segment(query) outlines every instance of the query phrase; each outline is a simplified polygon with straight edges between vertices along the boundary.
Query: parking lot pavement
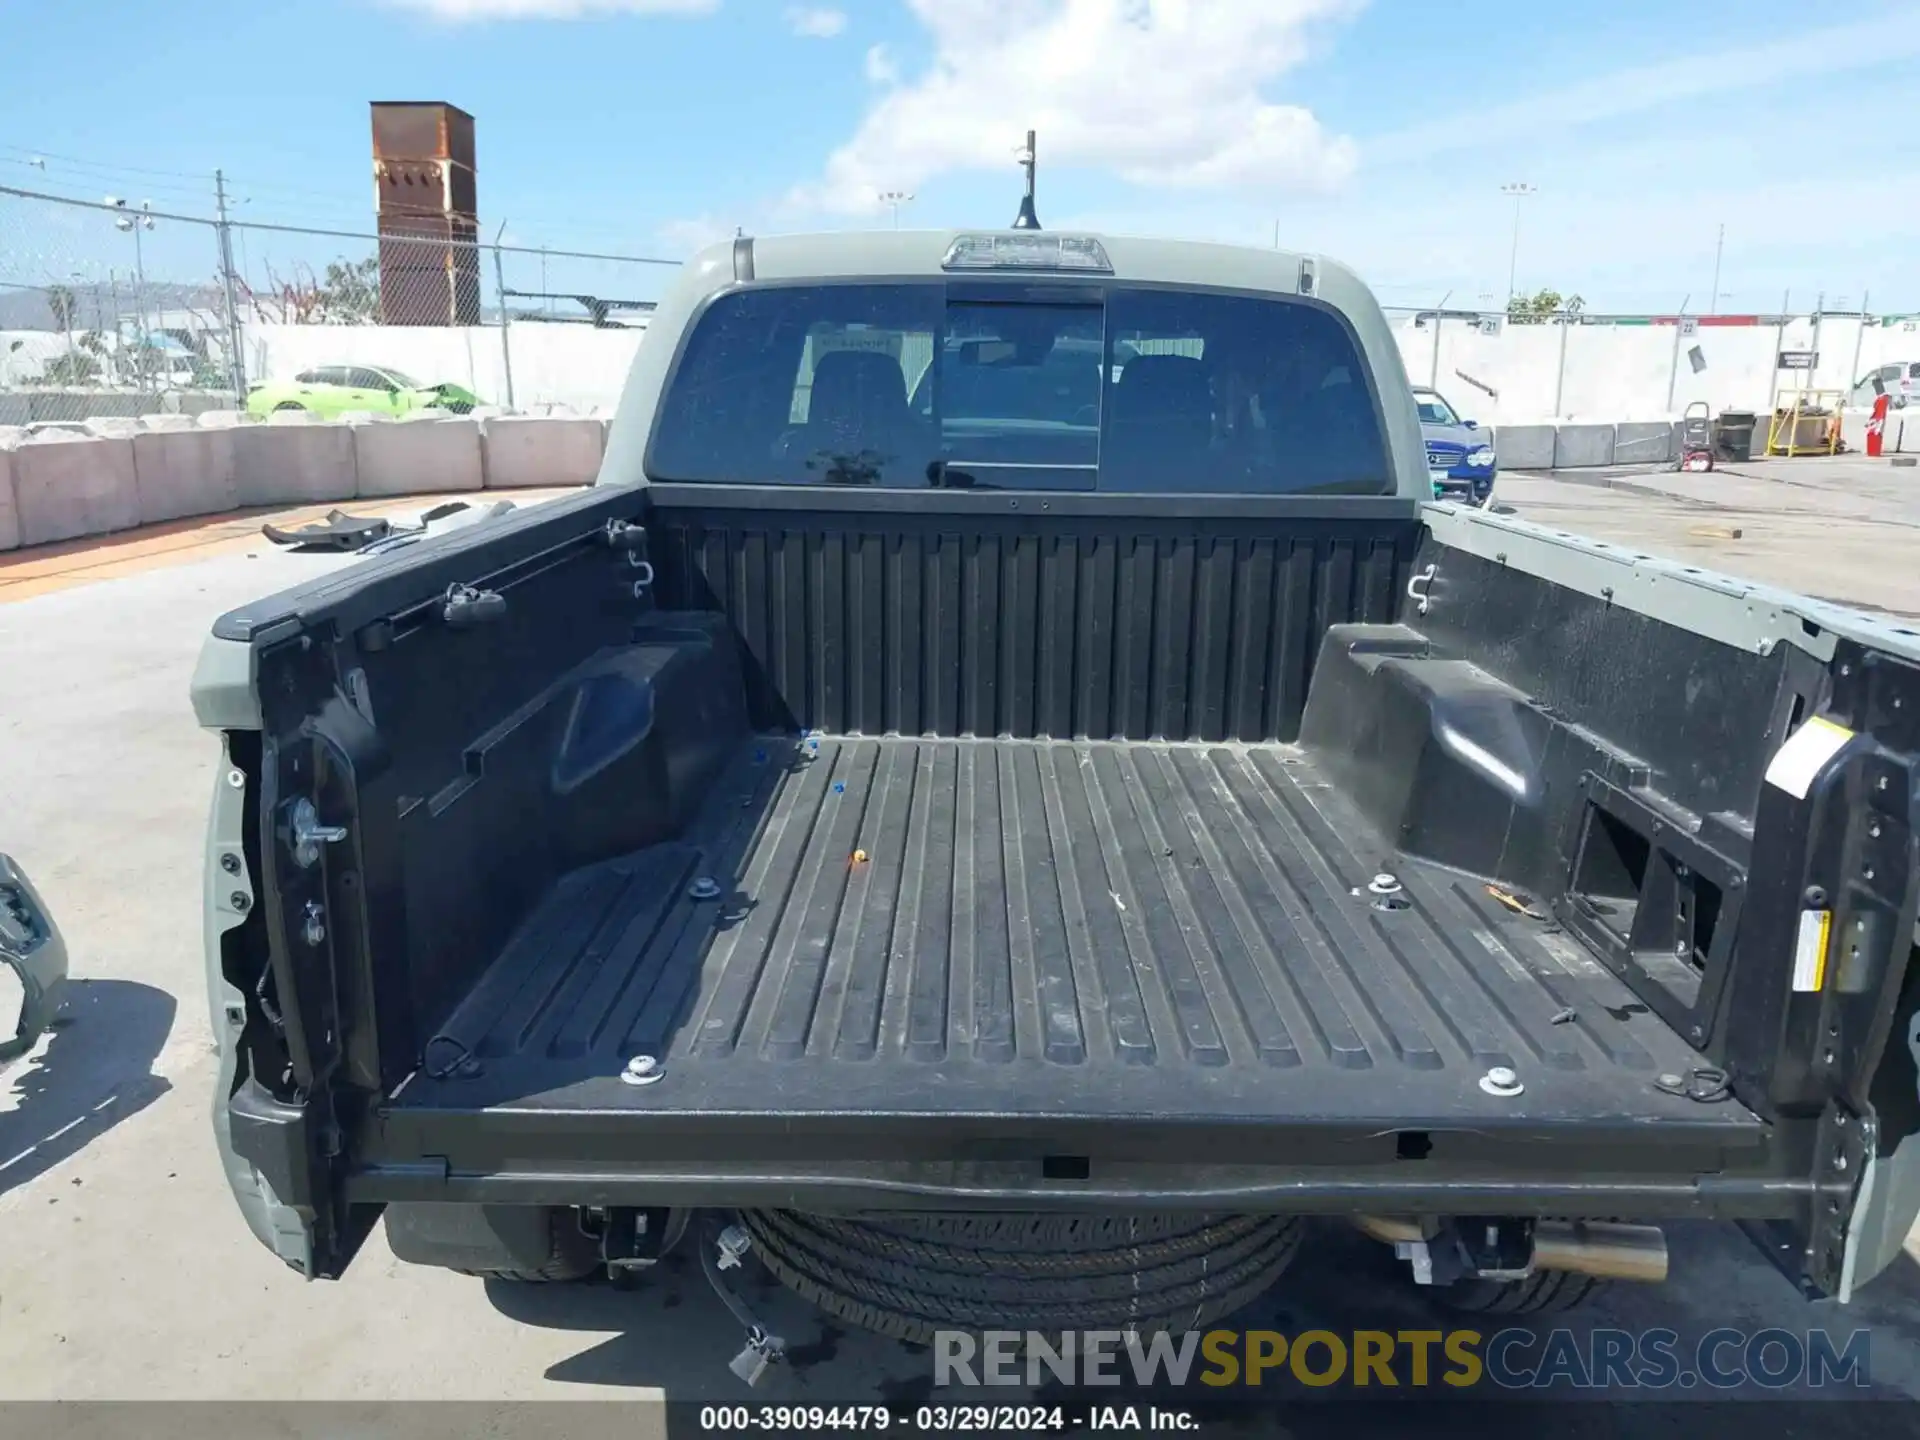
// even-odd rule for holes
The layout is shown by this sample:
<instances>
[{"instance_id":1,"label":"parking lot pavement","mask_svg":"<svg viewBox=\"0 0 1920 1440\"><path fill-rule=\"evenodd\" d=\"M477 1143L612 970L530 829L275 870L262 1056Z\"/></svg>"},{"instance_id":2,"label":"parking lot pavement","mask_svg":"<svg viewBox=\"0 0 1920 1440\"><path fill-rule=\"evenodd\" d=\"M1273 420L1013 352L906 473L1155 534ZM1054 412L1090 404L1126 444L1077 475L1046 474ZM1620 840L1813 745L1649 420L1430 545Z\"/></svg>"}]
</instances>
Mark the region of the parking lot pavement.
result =
<instances>
[{"instance_id":1,"label":"parking lot pavement","mask_svg":"<svg viewBox=\"0 0 1920 1440\"><path fill-rule=\"evenodd\" d=\"M1920 567L1911 559L1920 543L1920 470L1895 468L1884 461L1849 456L1766 460L1726 466L1703 474L1639 467L1502 475L1495 502L1513 507L1522 517L1821 598L1899 617L1920 618Z\"/></svg>"},{"instance_id":2,"label":"parking lot pavement","mask_svg":"<svg viewBox=\"0 0 1920 1440\"><path fill-rule=\"evenodd\" d=\"M911 1404L930 1396L930 1358L895 1342L834 1327L778 1291L758 1298L795 1353L763 1391L745 1391L726 1369L742 1336L683 1254L635 1289L494 1285L395 1263L377 1233L343 1282L304 1284L253 1241L224 1187L207 1126L214 1072L201 969L201 842L216 750L189 713L186 684L204 632L218 612L352 559L284 554L259 541L165 568L137 568L0 606L0 844L25 863L66 932L76 977L70 1020L0 1079L0 1398L641 1398ZM1920 1397L1920 1266L1904 1260L1847 1310L1805 1302L1730 1228L1694 1224L1673 1230L1673 1281L1661 1288L1621 1287L1579 1322L1637 1328L1664 1324L1694 1338L1715 1326L1872 1329L1871 1371L1880 1392ZM1418 1328L1443 1323L1382 1248L1338 1228L1318 1228L1295 1273L1236 1323L1282 1329ZM1560 504L1599 491L1577 485L1519 504ZM659 1433L638 1419L622 1432Z\"/></svg>"},{"instance_id":3,"label":"parking lot pavement","mask_svg":"<svg viewBox=\"0 0 1920 1440\"><path fill-rule=\"evenodd\" d=\"M518 505L536 504L568 490L531 490L377 499L272 509L255 509L153 525L131 531L35 547L26 551L0 552L0 605L81 585L233 555L273 551L260 532L264 523L291 530L321 522L328 512L338 508L358 517L413 523L425 509L456 502L478 507L505 500Z\"/></svg>"}]
</instances>

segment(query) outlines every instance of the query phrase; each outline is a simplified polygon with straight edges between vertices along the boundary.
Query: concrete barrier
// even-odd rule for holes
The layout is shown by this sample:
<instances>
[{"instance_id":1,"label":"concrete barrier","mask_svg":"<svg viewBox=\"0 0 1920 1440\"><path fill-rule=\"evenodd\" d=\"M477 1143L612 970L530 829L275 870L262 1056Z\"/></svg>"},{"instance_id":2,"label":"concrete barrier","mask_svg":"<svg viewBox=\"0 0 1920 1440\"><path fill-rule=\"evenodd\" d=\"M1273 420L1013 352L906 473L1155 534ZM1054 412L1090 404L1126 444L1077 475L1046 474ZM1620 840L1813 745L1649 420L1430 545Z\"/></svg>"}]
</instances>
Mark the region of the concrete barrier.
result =
<instances>
[{"instance_id":1,"label":"concrete barrier","mask_svg":"<svg viewBox=\"0 0 1920 1440\"><path fill-rule=\"evenodd\" d=\"M84 432L89 435L110 438L129 438L140 432L142 428L139 419L128 416L93 416L81 422Z\"/></svg>"},{"instance_id":2,"label":"concrete barrier","mask_svg":"<svg viewBox=\"0 0 1920 1440\"><path fill-rule=\"evenodd\" d=\"M434 418L346 426L352 436L360 497L374 497L482 490L484 483L479 422L464 418Z\"/></svg>"},{"instance_id":3,"label":"concrete barrier","mask_svg":"<svg viewBox=\"0 0 1920 1440\"><path fill-rule=\"evenodd\" d=\"M1513 425L1498 427L1494 441L1499 466L1503 469L1548 469L1554 464L1555 427L1551 425Z\"/></svg>"},{"instance_id":4,"label":"concrete barrier","mask_svg":"<svg viewBox=\"0 0 1920 1440\"><path fill-rule=\"evenodd\" d=\"M590 484L599 472L611 421L588 416L532 415L367 420L353 425L319 420L304 412L277 412L261 422L223 408L199 414L151 414L138 420L102 415L66 428L35 433L0 423L0 550L117 531L144 524L241 508L330 503L418 494ZM1676 426L1668 422L1624 422L1617 425L1573 423L1501 426L1491 434L1506 471L1667 462L1677 453ZM1886 452L1920 454L1920 410L1889 417ZM1864 416L1847 416L1844 437L1855 451L1864 450ZM1756 454L1765 446L1764 418L1755 435Z\"/></svg>"},{"instance_id":5,"label":"concrete barrier","mask_svg":"<svg viewBox=\"0 0 1920 1440\"><path fill-rule=\"evenodd\" d=\"M1674 459L1675 427L1671 421L1620 423L1615 429L1610 463L1617 464L1664 463Z\"/></svg>"},{"instance_id":6,"label":"concrete barrier","mask_svg":"<svg viewBox=\"0 0 1920 1440\"><path fill-rule=\"evenodd\" d=\"M21 545L29 546L132 528L141 522L132 437L89 437L76 432L50 431L29 437L13 451L12 462L15 499Z\"/></svg>"},{"instance_id":7,"label":"concrete barrier","mask_svg":"<svg viewBox=\"0 0 1920 1440\"><path fill-rule=\"evenodd\" d=\"M1871 417L1867 411L1844 411L1841 417L1841 436L1843 444L1850 453L1864 454L1867 438L1867 428Z\"/></svg>"},{"instance_id":8,"label":"concrete barrier","mask_svg":"<svg viewBox=\"0 0 1920 1440\"><path fill-rule=\"evenodd\" d=\"M353 427L315 422L303 412L283 412L271 416L266 424L238 424L227 427L234 459L236 504L245 507L351 500L358 492L355 440Z\"/></svg>"},{"instance_id":9,"label":"concrete barrier","mask_svg":"<svg viewBox=\"0 0 1920 1440\"><path fill-rule=\"evenodd\" d=\"M486 489L496 489L589 484L597 476L604 450L606 430L600 421L588 418L535 417L492 417L480 422Z\"/></svg>"},{"instance_id":10,"label":"concrete barrier","mask_svg":"<svg viewBox=\"0 0 1920 1440\"><path fill-rule=\"evenodd\" d=\"M1614 461L1616 425L1570 424L1557 427L1554 438L1554 468L1577 468L1611 465Z\"/></svg>"},{"instance_id":11,"label":"concrete barrier","mask_svg":"<svg viewBox=\"0 0 1920 1440\"><path fill-rule=\"evenodd\" d=\"M238 506L233 430L196 427L190 415L160 415L147 417L132 442L141 520L143 524L222 512Z\"/></svg>"},{"instance_id":12,"label":"concrete barrier","mask_svg":"<svg viewBox=\"0 0 1920 1440\"><path fill-rule=\"evenodd\" d=\"M13 475L13 455L21 434L10 427L0 427L0 553L17 548L21 542Z\"/></svg>"}]
</instances>

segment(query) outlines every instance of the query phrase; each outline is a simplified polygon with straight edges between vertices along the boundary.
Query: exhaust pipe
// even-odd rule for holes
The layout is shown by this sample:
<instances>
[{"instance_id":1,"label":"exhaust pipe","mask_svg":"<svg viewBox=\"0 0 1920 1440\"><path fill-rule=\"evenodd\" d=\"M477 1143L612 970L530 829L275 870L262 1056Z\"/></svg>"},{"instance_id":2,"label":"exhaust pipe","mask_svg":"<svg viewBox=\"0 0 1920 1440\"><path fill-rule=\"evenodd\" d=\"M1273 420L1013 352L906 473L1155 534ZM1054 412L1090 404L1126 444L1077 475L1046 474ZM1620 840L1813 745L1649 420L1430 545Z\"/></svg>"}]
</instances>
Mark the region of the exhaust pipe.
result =
<instances>
[{"instance_id":1,"label":"exhaust pipe","mask_svg":"<svg viewBox=\"0 0 1920 1440\"><path fill-rule=\"evenodd\" d=\"M1603 1278L1644 1283L1662 1283L1668 1278L1668 1253L1663 1232L1658 1226L1579 1220L1553 1220L1536 1222L1531 1265L1538 1270L1568 1271ZM1430 1238L1417 1221L1361 1215L1354 1223L1370 1237L1388 1244L1421 1243Z\"/></svg>"},{"instance_id":2,"label":"exhaust pipe","mask_svg":"<svg viewBox=\"0 0 1920 1440\"><path fill-rule=\"evenodd\" d=\"M1535 1227L1533 1262L1539 1269L1569 1271L1605 1278L1646 1283L1662 1283L1668 1278L1668 1252L1663 1232L1658 1226L1596 1221L1544 1221Z\"/></svg>"}]
</instances>

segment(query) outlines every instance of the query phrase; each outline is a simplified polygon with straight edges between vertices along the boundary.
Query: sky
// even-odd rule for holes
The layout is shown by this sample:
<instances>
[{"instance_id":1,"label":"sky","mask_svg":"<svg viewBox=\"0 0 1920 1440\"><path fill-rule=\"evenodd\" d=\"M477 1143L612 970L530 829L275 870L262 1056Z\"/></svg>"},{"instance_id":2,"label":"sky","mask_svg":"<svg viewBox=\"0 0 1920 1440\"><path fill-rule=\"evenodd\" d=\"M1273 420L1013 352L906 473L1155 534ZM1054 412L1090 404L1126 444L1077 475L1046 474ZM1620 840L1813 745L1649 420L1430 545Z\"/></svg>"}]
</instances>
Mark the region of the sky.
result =
<instances>
[{"instance_id":1,"label":"sky","mask_svg":"<svg viewBox=\"0 0 1920 1440\"><path fill-rule=\"evenodd\" d=\"M96 201L111 193L187 217L212 213L212 171L224 170L241 221L370 231L370 100L446 100L475 114L481 230L521 245L679 259L716 236L895 224L894 191L902 227L999 226L1014 216L1022 182L1015 155L1029 126L1039 133L1038 213L1045 227L1184 236L1319 251L1356 266L1387 305L1500 305L1509 285L1581 294L1591 311L1773 311L1781 305L1920 311L1920 2L1863 0L1819 12L1793 0L1619 0L1577 7L1519 0L847 0L198 0L186 9L136 0L0 0L6 80L0 87L0 184ZM128 264L126 236L95 216L0 197L0 266L61 278ZM143 272L196 280L213 269L203 228L167 220L141 235ZM259 230L242 235L247 273L355 247ZM657 294L665 268L600 265L596 290ZM530 289L534 260L513 256L512 286ZM586 266L553 259L554 285Z\"/></svg>"}]
</instances>

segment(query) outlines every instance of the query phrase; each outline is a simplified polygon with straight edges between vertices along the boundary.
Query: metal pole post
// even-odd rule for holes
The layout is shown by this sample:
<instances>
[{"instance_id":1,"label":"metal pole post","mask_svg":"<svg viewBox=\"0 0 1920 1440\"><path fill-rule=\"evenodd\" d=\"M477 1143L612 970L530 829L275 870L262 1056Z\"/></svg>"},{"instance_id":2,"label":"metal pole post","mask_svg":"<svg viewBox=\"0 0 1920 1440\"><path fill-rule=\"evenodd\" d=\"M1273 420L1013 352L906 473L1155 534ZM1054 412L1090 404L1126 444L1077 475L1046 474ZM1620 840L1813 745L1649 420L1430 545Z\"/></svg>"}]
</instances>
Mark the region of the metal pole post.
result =
<instances>
[{"instance_id":1,"label":"metal pole post","mask_svg":"<svg viewBox=\"0 0 1920 1440\"><path fill-rule=\"evenodd\" d=\"M1723 222L1718 228L1713 275L1712 292L1708 314L1717 315L1717 308L1720 291L1720 285L1725 227Z\"/></svg>"},{"instance_id":2,"label":"metal pole post","mask_svg":"<svg viewBox=\"0 0 1920 1440\"><path fill-rule=\"evenodd\" d=\"M247 396L241 322L238 311L231 238L231 227L228 218L223 172L216 169L217 232L224 298L227 314L228 373L237 409L244 410Z\"/></svg>"},{"instance_id":3,"label":"metal pole post","mask_svg":"<svg viewBox=\"0 0 1920 1440\"><path fill-rule=\"evenodd\" d=\"M1784 346L1784 338L1791 298L1791 290L1783 290L1783 297L1776 329L1776 362L1773 371L1767 403L1768 407L1769 425L1767 442L1762 452L1762 456L1772 454L1781 416L1778 403L1781 388L1778 384L1780 353Z\"/></svg>"},{"instance_id":4,"label":"metal pole post","mask_svg":"<svg viewBox=\"0 0 1920 1440\"><path fill-rule=\"evenodd\" d=\"M1677 380L1678 360L1681 348L1683 325L1690 294L1684 300L1675 320L1674 337L1670 360L1669 388L1667 393L1666 410L1670 413L1673 409Z\"/></svg>"},{"instance_id":5,"label":"metal pole post","mask_svg":"<svg viewBox=\"0 0 1920 1440\"><path fill-rule=\"evenodd\" d=\"M100 368L103 378L111 378L117 382L118 374L116 368L124 363L122 351L124 339L121 329L122 308L118 289L117 270L110 268L109 274L112 305L113 348L110 359L103 359Z\"/></svg>"},{"instance_id":6,"label":"metal pole post","mask_svg":"<svg viewBox=\"0 0 1920 1440\"><path fill-rule=\"evenodd\" d=\"M1560 319L1561 332L1559 345L1553 413L1556 420L1561 418L1564 392L1565 371L1569 332L1572 327L1570 316L1563 315Z\"/></svg>"},{"instance_id":7,"label":"metal pole post","mask_svg":"<svg viewBox=\"0 0 1920 1440\"><path fill-rule=\"evenodd\" d=\"M1860 310L1856 331L1856 338L1851 369L1849 373L1849 387L1857 383L1860 376L1860 363L1865 331L1868 321L1869 292L1863 288Z\"/></svg>"},{"instance_id":8,"label":"metal pole post","mask_svg":"<svg viewBox=\"0 0 1920 1440\"><path fill-rule=\"evenodd\" d=\"M148 387L151 356L147 325L143 254L139 221L136 217L133 227L136 255L135 297L136 315L136 337L138 346L136 376L139 389L144 393Z\"/></svg>"},{"instance_id":9,"label":"metal pole post","mask_svg":"<svg viewBox=\"0 0 1920 1440\"><path fill-rule=\"evenodd\" d=\"M1521 197L1519 193L1514 194L1514 212L1510 258L1509 282L1507 292L1507 309L1510 314L1517 280L1517 253L1520 227L1521 209Z\"/></svg>"},{"instance_id":10,"label":"metal pole post","mask_svg":"<svg viewBox=\"0 0 1920 1440\"><path fill-rule=\"evenodd\" d=\"M1433 338L1430 368L1429 388L1437 389L1440 361L1442 316L1437 313L1433 317Z\"/></svg>"},{"instance_id":11,"label":"metal pole post","mask_svg":"<svg viewBox=\"0 0 1920 1440\"><path fill-rule=\"evenodd\" d=\"M510 344L510 319L508 311L501 246L507 221L503 221L498 232L493 250L494 265L496 272L496 287L501 319L503 364L506 406L510 411L515 407L515 403Z\"/></svg>"},{"instance_id":12,"label":"metal pole post","mask_svg":"<svg viewBox=\"0 0 1920 1440\"><path fill-rule=\"evenodd\" d=\"M1819 353L1824 305L1824 292L1820 292L1817 297L1812 322L1812 333L1811 348L1813 352L1813 362L1804 373L1801 389L1805 391L1816 387L1817 374L1820 361Z\"/></svg>"},{"instance_id":13,"label":"metal pole post","mask_svg":"<svg viewBox=\"0 0 1920 1440\"><path fill-rule=\"evenodd\" d=\"M1784 290L1779 320L1776 329L1776 364L1774 372L1774 384L1776 392L1778 388L1779 354L1784 348L1784 337L1788 320L1791 297L1791 290Z\"/></svg>"}]
</instances>

